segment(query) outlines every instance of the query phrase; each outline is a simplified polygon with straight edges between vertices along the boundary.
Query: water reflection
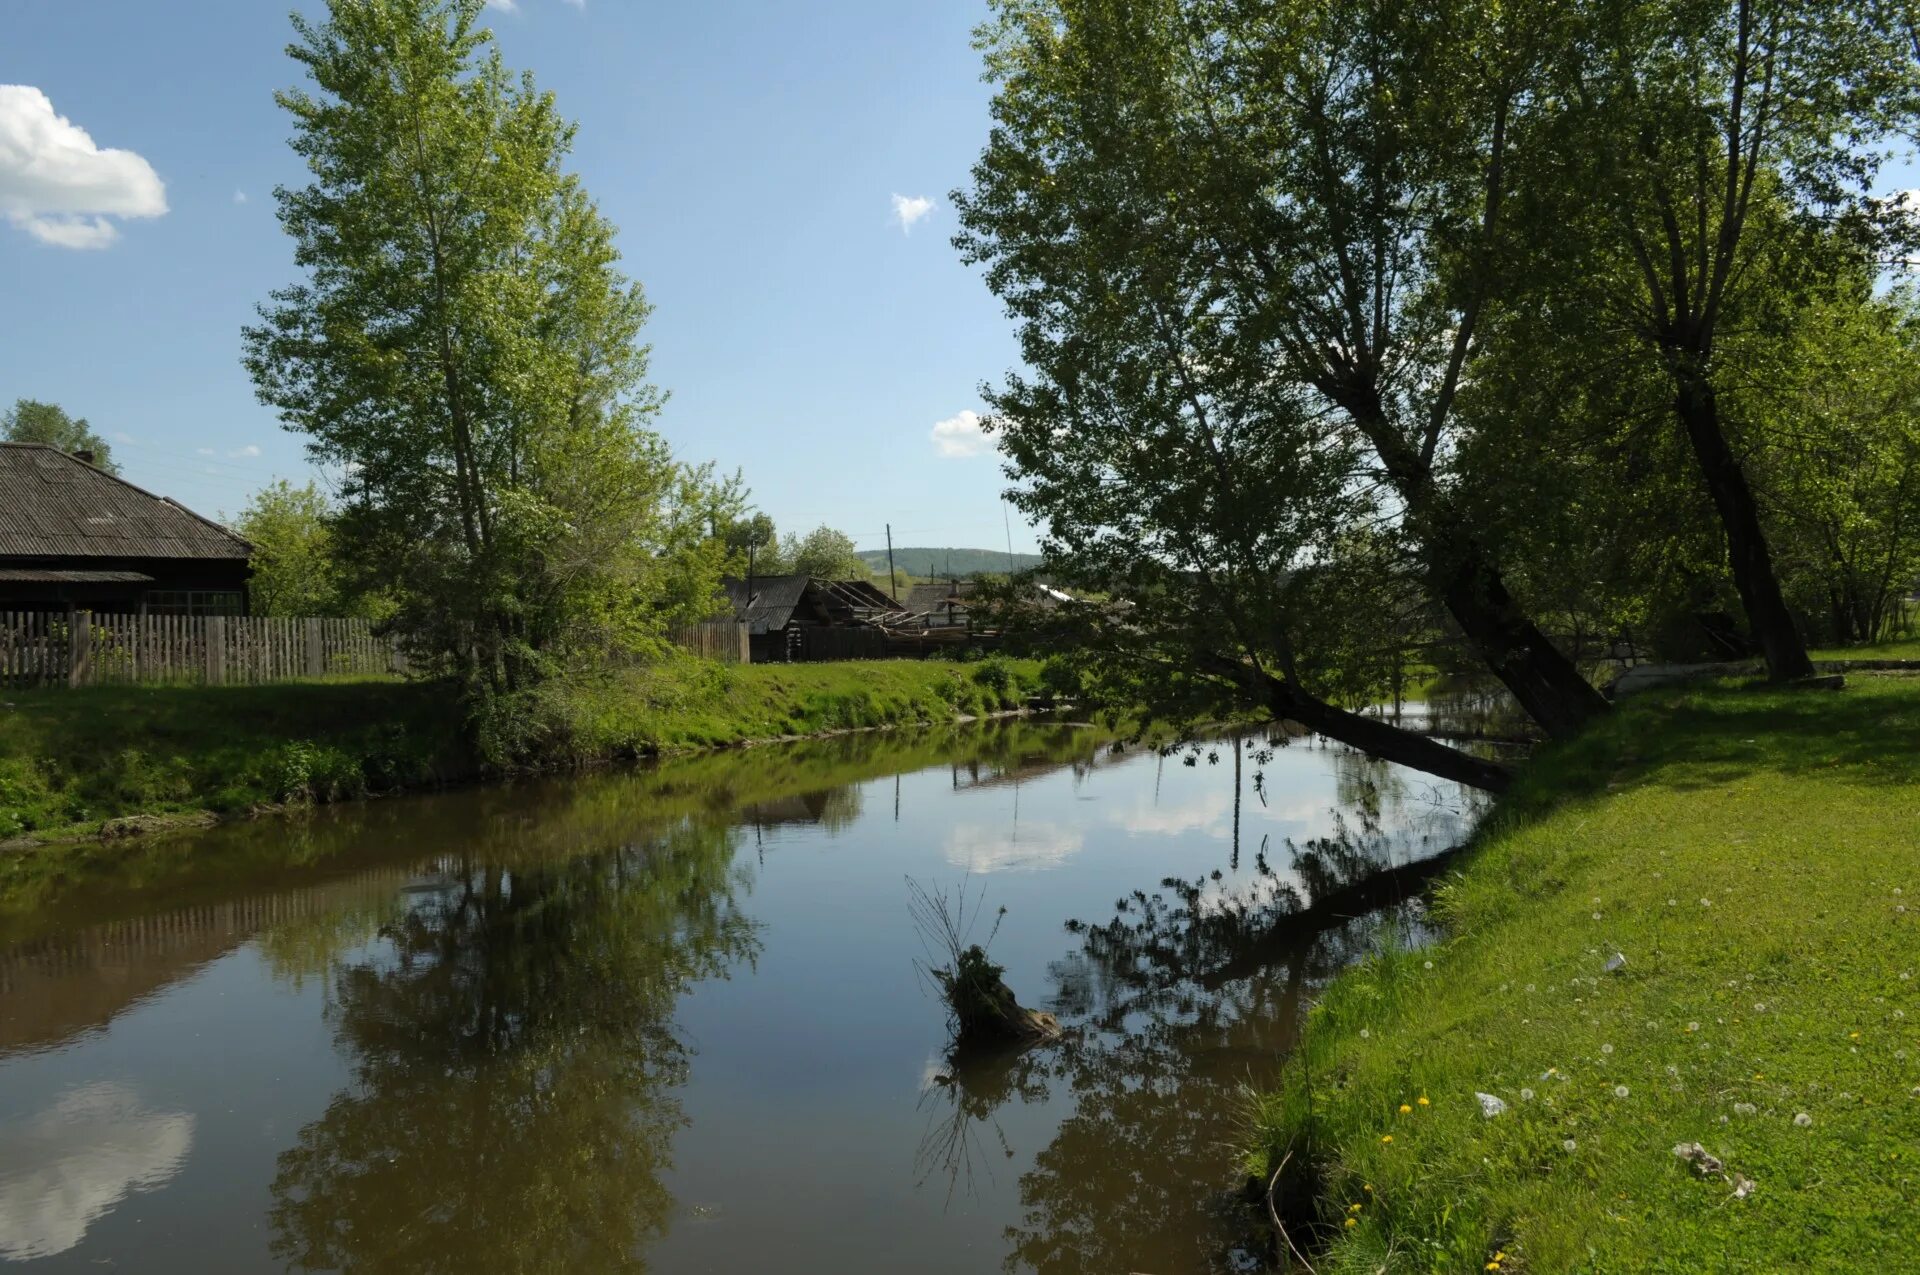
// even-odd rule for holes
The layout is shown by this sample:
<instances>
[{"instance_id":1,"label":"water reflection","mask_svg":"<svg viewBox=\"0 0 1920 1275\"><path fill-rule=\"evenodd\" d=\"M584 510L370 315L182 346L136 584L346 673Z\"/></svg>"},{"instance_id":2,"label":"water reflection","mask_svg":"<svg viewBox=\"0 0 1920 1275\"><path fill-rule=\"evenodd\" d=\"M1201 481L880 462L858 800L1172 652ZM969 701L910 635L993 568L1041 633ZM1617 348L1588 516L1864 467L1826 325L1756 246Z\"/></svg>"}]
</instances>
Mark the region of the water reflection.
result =
<instances>
[{"instance_id":1,"label":"water reflection","mask_svg":"<svg viewBox=\"0 0 1920 1275\"><path fill-rule=\"evenodd\" d=\"M1451 844L1473 814L1459 794L1307 739L1210 740L1193 768L1067 725L1012 723L957 731L883 734L688 759L652 769L383 803L120 848L0 896L0 1258L134 1264L145 1270L606 1271L779 1268L1074 1271L1206 1269L1243 1236L1229 1149L1240 1085L1278 1064L1310 989L1391 926L1418 929L1413 909L1350 920L1416 885L1402 874L1383 892L1355 880ZM996 953L1025 1002L1060 1013L1072 1029L1058 1045L962 1061L938 1056L941 1015L917 980L901 878L976 873L1010 916Z\"/></svg>"},{"instance_id":2,"label":"water reflection","mask_svg":"<svg viewBox=\"0 0 1920 1275\"><path fill-rule=\"evenodd\" d=\"M80 1244L91 1224L132 1192L157 1190L176 1174L192 1148L195 1121L191 1114L148 1110L129 1086L111 1083L96 1083L70 1089L44 1111L22 1121L0 1124L0 1257L16 1261L58 1255Z\"/></svg>"},{"instance_id":3,"label":"water reflection","mask_svg":"<svg viewBox=\"0 0 1920 1275\"><path fill-rule=\"evenodd\" d=\"M675 1004L688 988L756 955L754 927L737 905L732 833L723 825L691 821L643 843L555 861L462 860L448 865L360 957L338 966L327 1008L339 1047L353 1059L353 1082L281 1157L272 1189L273 1254L295 1268L411 1272L641 1270L643 1243L664 1230L673 1202L661 1181L673 1135L684 1121L672 1091L687 1076L688 1048L672 1024Z\"/></svg>"},{"instance_id":4,"label":"water reflection","mask_svg":"<svg viewBox=\"0 0 1920 1275\"><path fill-rule=\"evenodd\" d=\"M1378 945L1389 932L1402 941L1419 940L1424 923L1415 896L1443 860L1429 856L1458 839L1474 812L1465 794L1403 779L1391 769L1339 752L1341 813L1332 816L1330 835L1258 848L1244 874L1225 866L1197 879L1166 878L1157 891L1134 890L1102 924L1069 923L1078 947L1051 966L1051 1008L1072 1026L1060 1042L984 1057L950 1056L928 1086L929 1117L916 1168L951 1195L972 1192L996 1164L1021 1157L1001 1123L1007 1110L1049 1102L1070 1108L1018 1180L1022 1216L1006 1230L1005 1270L1048 1274L1089 1271L1245 1269L1266 1246L1256 1219L1239 1199L1228 1143L1246 1084L1267 1078L1295 1041L1308 990ZM1232 815L1233 802L1209 795L1158 809L1155 830L1214 827ZM1129 813L1120 818L1130 829L1144 821Z\"/></svg>"}]
</instances>

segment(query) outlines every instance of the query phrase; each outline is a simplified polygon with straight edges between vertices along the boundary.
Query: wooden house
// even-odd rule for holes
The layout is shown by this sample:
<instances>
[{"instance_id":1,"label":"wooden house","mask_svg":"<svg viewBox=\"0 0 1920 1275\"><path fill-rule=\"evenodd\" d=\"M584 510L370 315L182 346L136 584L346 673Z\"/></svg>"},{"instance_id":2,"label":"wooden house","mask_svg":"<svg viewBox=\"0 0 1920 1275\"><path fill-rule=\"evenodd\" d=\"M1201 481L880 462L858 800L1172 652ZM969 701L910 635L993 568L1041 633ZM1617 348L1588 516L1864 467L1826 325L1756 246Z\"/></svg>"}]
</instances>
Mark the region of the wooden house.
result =
<instances>
[{"instance_id":1,"label":"wooden house","mask_svg":"<svg viewBox=\"0 0 1920 1275\"><path fill-rule=\"evenodd\" d=\"M246 615L252 544L211 520L95 467L87 454L70 455L45 444L0 442L0 611L54 611L75 608L125 614Z\"/></svg>"},{"instance_id":2,"label":"wooden house","mask_svg":"<svg viewBox=\"0 0 1920 1275\"><path fill-rule=\"evenodd\" d=\"M899 617L901 608L884 591L867 581L836 581L805 575L726 577L722 583L736 619L747 624L752 663L881 657L887 654L885 634L879 625Z\"/></svg>"}]
</instances>

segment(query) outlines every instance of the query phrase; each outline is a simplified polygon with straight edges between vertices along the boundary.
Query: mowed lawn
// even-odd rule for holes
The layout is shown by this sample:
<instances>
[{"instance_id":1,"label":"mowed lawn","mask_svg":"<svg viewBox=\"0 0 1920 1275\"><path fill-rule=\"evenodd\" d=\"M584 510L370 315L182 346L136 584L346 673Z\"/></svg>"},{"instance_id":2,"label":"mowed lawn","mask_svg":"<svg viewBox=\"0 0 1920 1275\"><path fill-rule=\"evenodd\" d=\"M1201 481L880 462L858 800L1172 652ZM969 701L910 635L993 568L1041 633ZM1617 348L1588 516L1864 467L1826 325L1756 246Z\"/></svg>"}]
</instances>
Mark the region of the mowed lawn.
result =
<instances>
[{"instance_id":1,"label":"mowed lawn","mask_svg":"<svg viewBox=\"0 0 1920 1275\"><path fill-rule=\"evenodd\" d=\"M1306 1043L1276 1087L1254 1100L1251 1170L1265 1176L1288 1154L1319 1171L1320 1272L1505 1270L1511 1272L1920 1271L1920 681L1856 676L1842 693L1716 687L1632 701L1594 735L1540 757L1438 900L1449 938L1435 949L1388 954L1334 981L1312 1014ZM1673 1152L1697 1141L1725 1167L1702 1176ZM1489 1118L1479 1093L1505 1106Z\"/></svg>"}]
</instances>

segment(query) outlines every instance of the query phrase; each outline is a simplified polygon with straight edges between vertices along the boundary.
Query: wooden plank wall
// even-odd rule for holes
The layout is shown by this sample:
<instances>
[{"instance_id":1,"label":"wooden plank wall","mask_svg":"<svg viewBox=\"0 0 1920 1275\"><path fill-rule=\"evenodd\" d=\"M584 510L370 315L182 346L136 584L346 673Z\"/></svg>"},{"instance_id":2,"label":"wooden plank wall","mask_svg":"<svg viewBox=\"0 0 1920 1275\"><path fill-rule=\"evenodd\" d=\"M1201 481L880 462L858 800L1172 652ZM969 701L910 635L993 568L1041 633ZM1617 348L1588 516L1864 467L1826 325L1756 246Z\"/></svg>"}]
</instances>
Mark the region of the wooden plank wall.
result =
<instances>
[{"instance_id":1,"label":"wooden plank wall","mask_svg":"<svg viewBox=\"0 0 1920 1275\"><path fill-rule=\"evenodd\" d=\"M670 632L670 640L683 648L703 657L729 663L750 663L748 629L745 623L721 620L679 627Z\"/></svg>"},{"instance_id":2,"label":"wooden plank wall","mask_svg":"<svg viewBox=\"0 0 1920 1275\"><path fill-rule=\"evenodd\" d=\"M371 622L360 618L198 617L70 612L0 612L0 685L260 684L339 674L371 675L407 672L406 659L391 637L373 634Z\"/></svg>"}]
</instances>

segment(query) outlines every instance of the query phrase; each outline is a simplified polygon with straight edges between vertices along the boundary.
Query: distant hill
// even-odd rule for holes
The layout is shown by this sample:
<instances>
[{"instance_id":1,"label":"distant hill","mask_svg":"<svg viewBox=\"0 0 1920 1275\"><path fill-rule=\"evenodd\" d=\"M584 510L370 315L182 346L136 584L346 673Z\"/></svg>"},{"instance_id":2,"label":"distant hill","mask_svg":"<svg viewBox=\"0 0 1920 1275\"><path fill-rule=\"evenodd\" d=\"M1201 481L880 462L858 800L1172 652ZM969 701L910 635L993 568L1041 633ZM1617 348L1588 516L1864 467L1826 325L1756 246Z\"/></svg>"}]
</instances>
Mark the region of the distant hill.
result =
<instances>
[{"instance_id":1,"label":"distant hill","mask_svg":"<svg viewBox=\"0 0 1920 1275\"><path fill-rule=\"evenodd\" d=\"M1022 570L1039 565L1043 559L1039 554L1008 554L1005 550L929 547L896 547L893 552L894 566L900 573L921 577L943 577L949 574L962 577L981 572L1003 573L1009 570L1010 561L1014 570ZM882 549L863 551L859 555L883 582L888 568L888 553Z\"/></svg>"}]
</instances>

